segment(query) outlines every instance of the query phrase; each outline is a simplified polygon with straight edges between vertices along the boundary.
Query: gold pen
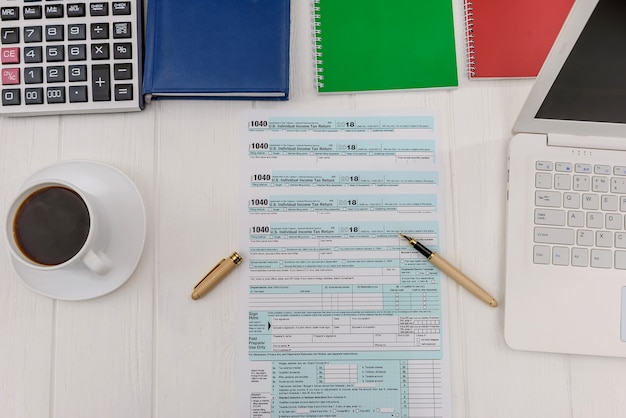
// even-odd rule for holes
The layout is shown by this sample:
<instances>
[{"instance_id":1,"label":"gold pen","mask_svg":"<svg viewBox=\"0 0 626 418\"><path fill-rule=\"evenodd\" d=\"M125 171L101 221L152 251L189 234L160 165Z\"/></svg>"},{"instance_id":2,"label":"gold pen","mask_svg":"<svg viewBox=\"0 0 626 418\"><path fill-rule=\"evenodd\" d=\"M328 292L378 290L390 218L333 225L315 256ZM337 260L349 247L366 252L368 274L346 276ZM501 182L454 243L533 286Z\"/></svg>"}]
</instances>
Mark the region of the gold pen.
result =
<instances>
[{"instance_id":1,"label":"gold pen","mask_svg":"<svg viewBox=\"0 0 626 418\"><path fill-rule=\"evenodd\" d=\"M445 274L482 301L493 307L497 307L498 305L497 301L488 293L468 277L459 270L453 266L442 257L435 252L430 250L415 239L402 234L398 234L405 239L432 264Z\"/></svg>"},{"instance_id":2,"label":"gold pen","mask_svg":"<svg viewBox=\"0 0 626 418\"><path fill-rule=\"evenodd\" d=\"M244 260L236 251L227 259L223 259L210 271L195 285L192 295L192 299L196 300L200 298L210 291L214 287L229 273Z\"/></svg>"}]
</instances>

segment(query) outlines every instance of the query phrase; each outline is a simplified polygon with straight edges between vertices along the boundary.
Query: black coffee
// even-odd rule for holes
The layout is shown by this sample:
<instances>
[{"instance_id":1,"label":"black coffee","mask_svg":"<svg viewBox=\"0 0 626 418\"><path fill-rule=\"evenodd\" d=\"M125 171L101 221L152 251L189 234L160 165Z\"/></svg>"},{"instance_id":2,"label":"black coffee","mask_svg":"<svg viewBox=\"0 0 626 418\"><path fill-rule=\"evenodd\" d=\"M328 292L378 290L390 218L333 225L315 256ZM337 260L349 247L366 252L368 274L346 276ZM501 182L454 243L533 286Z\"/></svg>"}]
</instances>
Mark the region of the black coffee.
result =
<instances>
[{"instance_id":1,"label":"black coffee","mask_svg":"<svg viewBox=\"0 0 626 418\"><path fill-rule=\"evenodd\" d=\"M76 192L61 186L52 186L39 190L28 196L17 211L13 225L14 237L20 249L24 255L36 263L50 266L60 264L72 258L83 246L88 236L90 225L90 219L88 209L84 201Z\"/></svg>"}]
</instances>

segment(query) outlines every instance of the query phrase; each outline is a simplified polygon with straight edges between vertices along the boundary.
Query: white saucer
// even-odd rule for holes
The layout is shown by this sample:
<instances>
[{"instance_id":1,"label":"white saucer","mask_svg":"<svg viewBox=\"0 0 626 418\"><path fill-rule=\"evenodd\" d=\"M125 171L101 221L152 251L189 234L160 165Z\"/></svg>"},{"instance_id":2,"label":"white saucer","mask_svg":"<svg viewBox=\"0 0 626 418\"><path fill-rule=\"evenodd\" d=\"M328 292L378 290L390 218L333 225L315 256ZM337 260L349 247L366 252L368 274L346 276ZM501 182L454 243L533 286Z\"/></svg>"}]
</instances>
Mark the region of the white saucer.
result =
<instances>
[{"instance_id":1,"label":"white saucer","mask_svg":"<svg viewBox=\"0 0 626 418\"><path fill-rule=\"evenodd\" d=\"M111 229L109 244L105 251L114 264L112 270L104 275L98 275L83 266L78 268L41 271L29 268L16 260L11 256L13 268L26 286L36 292L52 298L66 300L85 300L105 295L119 288L128 280L138 265L144 247L146 232L145 208L140 194L134 183L123 173L114 167L98 162L79 160L71 160L58 163L42 169L29 177L24 184L43 179L53 178L67 181L97 198L100 205L101 215Z\"/></svg>"}]
</instances>

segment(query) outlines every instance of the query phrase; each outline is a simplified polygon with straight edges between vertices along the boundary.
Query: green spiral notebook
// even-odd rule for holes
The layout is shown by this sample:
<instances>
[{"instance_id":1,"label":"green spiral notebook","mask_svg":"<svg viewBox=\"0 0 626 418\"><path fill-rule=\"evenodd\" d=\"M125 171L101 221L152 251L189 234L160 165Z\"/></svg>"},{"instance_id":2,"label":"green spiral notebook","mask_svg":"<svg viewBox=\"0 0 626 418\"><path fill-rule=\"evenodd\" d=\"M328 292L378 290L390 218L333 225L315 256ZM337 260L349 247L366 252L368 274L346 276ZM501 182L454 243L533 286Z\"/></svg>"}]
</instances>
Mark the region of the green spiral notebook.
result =
<instances>
[{"instance_id":1,"label":"green spiral notebook","mask_svg":"<svg viewBox=\"0 0 626 418\"><path fill-rule=\"evenodd\" d=\"M451 0L313 0L314 15L316 83L319 93L370 91L446 87L458 87L456 55Z\"/></svg>"}]
</instances>

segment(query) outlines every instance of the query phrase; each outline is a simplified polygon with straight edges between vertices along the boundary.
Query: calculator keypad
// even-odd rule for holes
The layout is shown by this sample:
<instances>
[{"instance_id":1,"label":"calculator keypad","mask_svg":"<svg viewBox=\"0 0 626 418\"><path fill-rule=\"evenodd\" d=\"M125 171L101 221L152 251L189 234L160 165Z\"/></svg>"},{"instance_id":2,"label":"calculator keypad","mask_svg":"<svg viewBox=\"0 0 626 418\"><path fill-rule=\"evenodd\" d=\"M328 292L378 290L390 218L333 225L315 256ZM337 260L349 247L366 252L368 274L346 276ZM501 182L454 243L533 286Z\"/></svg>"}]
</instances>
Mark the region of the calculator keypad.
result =
<instances>
[{"instance_id":1,"label":"calculator keypad","mask_svg":"<svg viewBox=\"0 0 626 418\"><path fill-rule=\"evenodd\" d=\"M131 111L143 109L143 100L141 90L142 24L141 0L83 2L75 0L0 0L0 31L1 91L0 114L11 115L24 115Z\"/></svg>"}]
</instances>

